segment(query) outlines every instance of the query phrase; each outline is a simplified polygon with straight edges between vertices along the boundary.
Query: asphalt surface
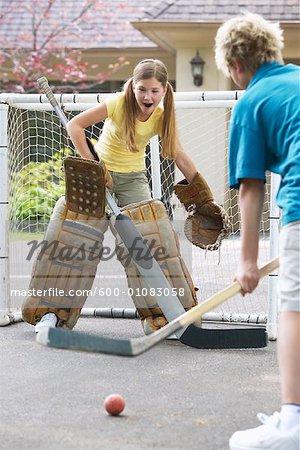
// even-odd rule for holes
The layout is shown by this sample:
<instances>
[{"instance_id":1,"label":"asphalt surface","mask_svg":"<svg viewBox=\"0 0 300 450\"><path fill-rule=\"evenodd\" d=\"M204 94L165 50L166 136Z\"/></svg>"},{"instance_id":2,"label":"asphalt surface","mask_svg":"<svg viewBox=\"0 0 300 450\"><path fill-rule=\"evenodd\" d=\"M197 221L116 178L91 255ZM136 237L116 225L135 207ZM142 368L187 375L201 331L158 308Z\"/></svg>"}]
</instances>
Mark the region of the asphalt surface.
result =
<instances>
[{"instance_id":1,"label":"asphalt surface","mask_svg":"<svg viewBox=\"0 0 300 450\"><path fill-rule=\"evenodd\" d=\"M165 341L142 355L132 358L50 349L36 343L32 325L17 323L0 329L1 362L0 383L1 407L0 418L1 448L8 450L20 449L59 450L120 450L178 450L219 450L228 449L228 439L234 431L258 425L255 413L262 412L270 414L280 406L279 378L276 356L276 342L270 342L266 348L251 350L200 350L184 346L177 341ZM126 338L141 336L143 332L138 319L80 318L75 329L101 335ZM111 393L118 393L124 396L126 404L123 414L118 417L108 416L103 407L104 398Z\"/></svg>"},{"instance_id":2,"label":"asphalt surface","mask_svg":"<svg viewBox=\"0 0 300 450\"><path fill-rule=\"evenodd\" d=\"M266 348L251 350L199 350L185 346L177 341L165 341L142 355L132 358L51 349L37 344L32 326L23 322L0 328L1 363L0 368L0 449L9 450L149 450L219 450L228 449L228 439L234 431L258 425L257 412L273 413L280 405L279 379L276 355L276 342L270 342ZM232 282L240 243L234 239L224 242L221 252L197 253L182 239L181 249L198 291L199 300L207 298ZM133 308L133 303L127 291L126 275L115 257L101 263L94 285L97 292L87 300L85 307L108 307ZM127 338L143 336L139 319L80 318L75 330L112 337ZM30 280L33 258L27 259L28 239L14 242L11 249L12 260L11 286L15 289L26 289ZM250 312L265 311L267 279L244 303L238 295L224 305L225 311ZM126 408L120 417L108 416L103 407L104 398L111 393L119 393L125 398ZM11 294L13 308L19 308L25 299L23 293ZM114 248L112 237L108 234L106 238L109 248Z\"/></svg>"}]
</instances>

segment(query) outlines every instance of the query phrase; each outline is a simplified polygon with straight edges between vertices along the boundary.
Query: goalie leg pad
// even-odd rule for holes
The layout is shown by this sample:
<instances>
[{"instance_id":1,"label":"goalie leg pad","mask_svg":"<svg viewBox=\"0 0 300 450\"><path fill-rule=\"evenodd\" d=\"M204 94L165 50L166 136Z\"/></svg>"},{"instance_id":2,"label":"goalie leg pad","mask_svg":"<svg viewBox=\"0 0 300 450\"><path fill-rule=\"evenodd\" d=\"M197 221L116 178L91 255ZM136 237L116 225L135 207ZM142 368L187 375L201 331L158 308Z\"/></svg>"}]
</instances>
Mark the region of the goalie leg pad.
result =
<instances>
[{"instance_id":1,"label":"goalie leg pad","mask_svg":"<svg viewBox=\"0 0 300 450\"><path fill-rule=\"evenodd\" d=\"M158 262L164 274L168 280L171 288L182 304L186 311L197 304L197 298L194 286L187 268L181 255L178 238L169 219L167 212L162 202L158 200L152 200L128 205L122 210L123 214L130 216L140 233L145 239L149 247L152 254ZM116 249L118 257L125 269L127 277L128 286L133 294L132 298L144 326L144 330L147 335L150 331L155 331L168 323L156 301L155 294L148 286L143 285L143 280L139 273L134 261L132 261L127 250L121 240L113 230L116 237ZM169 292L170 298L172 302L172 292Z\"/></svg>"},{"instance_id":2,"label":"goalie leg pad","mask_svg":"<svg viewBox=\"0 0 300 450\"><path fill-rule=\"evenodd\" d=\"M22 314L24 321L35 325L43 315L49 312L55 313L59 321L58 325L73 328L77 321L81 310L91 290L98 264L102 255L103 242L104 234L108 226L108 222L106 218L99 219L70 211L66 206L65 198L61 197L56 204L43 241L38 245L39 249L33 268L32 277L28 291L28 295L22 307Z\"/></svg>"}]
</instances>

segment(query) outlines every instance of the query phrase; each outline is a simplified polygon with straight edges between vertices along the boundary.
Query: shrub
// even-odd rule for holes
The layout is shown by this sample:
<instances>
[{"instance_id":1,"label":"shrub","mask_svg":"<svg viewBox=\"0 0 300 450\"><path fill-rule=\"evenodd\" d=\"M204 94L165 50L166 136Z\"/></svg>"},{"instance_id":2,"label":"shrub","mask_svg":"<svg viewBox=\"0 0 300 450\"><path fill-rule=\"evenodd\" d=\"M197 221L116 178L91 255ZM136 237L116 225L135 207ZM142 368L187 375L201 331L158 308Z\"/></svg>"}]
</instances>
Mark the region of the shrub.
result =
<instances>
[{"instance_id":1,"label":"shrub","mask_svg":"<svg viewBox=\"0 0 300 450\"><path fill-rule=\"evenodd\" d=\"M24 227L24 220L26 225L30 224L41 223L46 224L48 223L55 204L60 196L65 193L65 180L63 168L62 154L66 155L72 152L68 149L61 149L61 151L54 154L51 158L44 162L29 162L19 171L14 172L12 176L11 191L11 220L19 229Z\"/></svg>"}]
</instances>

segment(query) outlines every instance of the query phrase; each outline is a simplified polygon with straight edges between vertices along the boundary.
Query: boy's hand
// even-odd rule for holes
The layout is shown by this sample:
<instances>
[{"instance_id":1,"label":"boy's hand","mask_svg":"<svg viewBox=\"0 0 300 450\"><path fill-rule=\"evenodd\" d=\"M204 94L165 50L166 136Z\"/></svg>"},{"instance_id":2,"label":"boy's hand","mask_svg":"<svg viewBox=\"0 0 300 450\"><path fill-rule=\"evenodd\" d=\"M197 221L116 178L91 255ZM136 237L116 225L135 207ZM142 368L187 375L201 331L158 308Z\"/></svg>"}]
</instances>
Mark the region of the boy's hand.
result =
<instances>
[{"instance_id":1,"label":"boy's hand","mask_svg":"<svg viewBox=\"0 0 300 450\"><path fill-rule=\"evenodd\" d=\"M241 293L243 296L247 293L253 292L257 286L259 281L259 273L257 263L240 262L235 276L234 281L236 281L241 285L242 289Z\"/></svg>"}]
</instances>

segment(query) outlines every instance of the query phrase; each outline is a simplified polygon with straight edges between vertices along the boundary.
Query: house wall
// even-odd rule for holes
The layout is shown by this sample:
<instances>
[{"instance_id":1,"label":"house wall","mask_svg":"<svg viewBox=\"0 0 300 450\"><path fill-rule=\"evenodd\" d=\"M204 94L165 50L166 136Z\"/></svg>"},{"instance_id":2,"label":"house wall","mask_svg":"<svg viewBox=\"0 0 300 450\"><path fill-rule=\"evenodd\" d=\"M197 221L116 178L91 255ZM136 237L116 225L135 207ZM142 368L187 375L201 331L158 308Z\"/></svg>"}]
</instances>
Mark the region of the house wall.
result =
<instances>
[{"instance_id":1,"label":"house wall","mask_svg":"<svg viewBox=\"0 0 300 450\"><path fill-rule=\"evenodd\" d=\"M225 200L225 182L226 176L225 172L226 164L226 138L227 124L225 120L225 113L224 109L203 109L195 110L178 110L176 114L180 133L180 137L185 150L192 158L198 170L204 175L212 190L216 199L219 203L224 204ZM198 47L199 53L205 62L203 74L203 83L201 87L196 87L193 82L190 61L195 55L197 49L193 48L180 48L177 53L176 76L176 83L177 91L209 91L226 90L230 89L230 81L224 78L217 69L211 49ZM175 178L178 179L183 177L177 169Z\"/></svg>"}]
</instances>

